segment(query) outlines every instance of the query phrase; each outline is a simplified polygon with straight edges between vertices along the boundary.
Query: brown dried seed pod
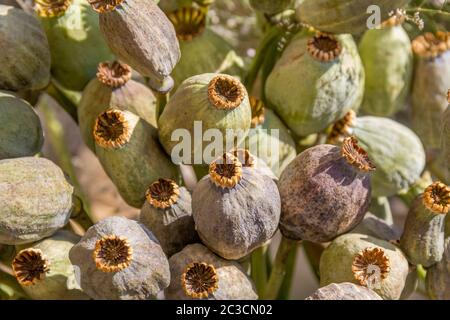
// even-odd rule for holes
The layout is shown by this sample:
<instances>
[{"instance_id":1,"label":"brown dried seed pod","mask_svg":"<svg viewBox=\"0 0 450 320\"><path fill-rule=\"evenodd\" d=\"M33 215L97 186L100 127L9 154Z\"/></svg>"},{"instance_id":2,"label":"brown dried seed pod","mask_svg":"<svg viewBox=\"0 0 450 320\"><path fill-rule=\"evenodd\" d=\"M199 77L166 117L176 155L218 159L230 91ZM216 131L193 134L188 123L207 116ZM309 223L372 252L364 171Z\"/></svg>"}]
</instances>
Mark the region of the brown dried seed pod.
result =
<instances>
[{"instance_id":1,"label":"brown dried seed pod","mask_svg":"<svg viewBox=\"0 0 450 320\"><path fill-rule=\"evenodd\" d=\"M41 17L49 18L58 17L65 14L66 10L68 9L72 2L72 0L34 0L35 8L36 13Z\"/></svg>"},{"instance_id":2,"label":"brown dried seed pod","mask_svg":"<svg viewBox=\"0 0 450 320\"><path fill-rule=\"evenodd\" d=\"M368 288L351 283L347 282L342 283L333 283L319 289L310 296L304 300L382 300L382 298L376 293Z\"/></svg>"},{"instance_id":3,"label":"brown dried seed pod","mask_svg":"<svg viewBox=\"0 0 450 320\"><path fill-rule=\"evenodd\" d=\"M49 270L49 264L46 258L40 249L29 248L20 251L15 257L13 261L12 266L15 276L20 284L24 286L34 285L37 282L44 279L46 274Z\"/></svg>"},{"instance_id":4,"label":"brown dried seed pod","mask_svg":"<svg viewBox=\"0 0 450 320\"><path fill-rule=\"evenodd\" d=\"M334 60L339 57L342 51L342 46L340 42L336 40L334 36L327 34L322 33L318 33L317 35L310 39L307 43L307 50L310 55L317 60L324 62L329 62Z\"/></svg>"},{"instance_id":5,"label":"brown dried seed pod","mask_svg":"<svg viewBox=\"0 0 450 320\"><path fill-rule=\"evenodd\" d=\"M218 278L217 273L213 265L202 262L203 263L193 262L186 267L186 271L182 274L181 279L182 286L187 296L198 299L202 298L206 298L215 291L218 287Z\"/></svg>"},{"instance_id":6,"label":"brown dried seed pod","mask_svg":"<svg viewBox=\"0 0 450 320\"><path fill-rule=\"evenodd\" d=\"M104 272L117 272L126 268L131 264L133 251L128 240L122 236L108 235L96 241L95 247L93 251L93 258L98 269Z\"/></svg>"},{"instance_id":7,"label":"brown dried seed pod","mask_svg":"<svg viewBox=\"0 0 450 320\"><path fill-rule=\"evenodd\" d=\"M352 271L356 280L362 285L371 287L375 285L375 283L369 283L376 278L372 278L373 274L374 266L378 267L379 275L381 280L386 278L389 273L390 269L389 258L385 255L383 250L379 248L366 248L359 253L355 255L352 265Z\"/></svg>"}]
</instances>

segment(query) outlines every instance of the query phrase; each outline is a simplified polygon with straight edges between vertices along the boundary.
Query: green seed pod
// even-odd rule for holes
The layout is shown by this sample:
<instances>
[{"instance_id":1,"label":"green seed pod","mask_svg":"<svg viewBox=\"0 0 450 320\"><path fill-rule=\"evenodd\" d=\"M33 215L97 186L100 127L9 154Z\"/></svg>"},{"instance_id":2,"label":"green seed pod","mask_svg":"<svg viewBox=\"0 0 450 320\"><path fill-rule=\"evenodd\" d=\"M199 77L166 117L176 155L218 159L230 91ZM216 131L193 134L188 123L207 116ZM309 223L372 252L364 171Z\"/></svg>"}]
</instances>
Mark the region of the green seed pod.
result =
<instances>
[{"instance_id":1,"label":"green seed pod","mask_svg":"<svg viewBox=\"0 0 450 320\"><path fill-rule=\"evenodd\" d=\"M450 300L450 238L447 238L445 242L445 249L442 260L437 263L433 266L427 270L426 281L426 286L427 292L430 298L436 300Z\"/></svg>"},{"instance_id":2,"label":"green seed pod","mask_svg":"<svg viewBox=\"0 0 450 320\"><path fill-rule=\"evenodd\" d=\"M366 31L359 45L359 50L365 71L365 85L364 98L361 109L365 113L378 116L391 116L405 107L406 103L406 99L410 89L413 67L413 56L410 38L401 25L403 19L398 19L394 17L385 22L381 30L374 29Z\"/></svg>"},{"instance_id":3,"label":"green seed pod","mask_svg":"<svg viewBox=\"0 0 450 320\"><path fill-rule=\"evenodd\" d=\"M442 132L441 138L441 142L443 153L443 160L446 164L450 163L450 90L449 88L447 98L449 105L446 110L443 117ZM444 170L444 175L447 180L446 182L450 183L450 166L447 165L445 169Z\"/></svg>"},{"instance_id":4,"label":"green seed pod","mask_svg":"<svg viewBox=\"0 0 450 320\"><path fill-rule=\"evenodd\" d=\"M146 193L146 201L140 212L140 222L150 230L156 237L160 243L163 250L169 257L183 249L186 245L196 242L198 238L195 229L195 225L192 216L191 195L185 187L179 187L174 181L167 179L159 179L151 184Z\"/></svg>"},{"instance_id":5,"label":"green seed pod","mask_svg":"<svg viewBox=\"0 0 450 320\"><path fill-rule=\"evenodd\" d=\"M128 204L137 208L141 208L145 201L145 194L149 185L161 176L176 180L178 175L176 166L169 159L160 146L157 140L156 128L143 119L131 112L113 108L105 111L98 116L94 125L93 134L95 141L95 152L106 172L118 189L122 197Z\"/></svg>"},{"instance_id":6,"label":"green seed pod","mask_svg":"<svg viewBox=\"0 0 450 320\"><path fill-rule=\"evenodd\" d=\"M76 235L65 230L60 230L51 237L40 241L31 245L21 246L17 248L18 253L15 258L12 265L17 279L20 284L29 297L35 300L85 300L90 298L81 290L78 281L76 271L69 259L69 250L81 239Z\"/></svg>"},{"instance_id":7,"label":"green seed pod","mask_svg":"<svg viewBox=\"0 0 450 320\"><path fill-rule=\"evenodd\" d=\"M273 15L281 12L293 6L294 2L294 0L250 0L250 5L251 5L253 9L257 10L269 15Z\"/></svg>"},{"instance_id":8,"label":"green seed pod","mask_svg":"<svg viewBox=\"0 0 450 320\"><path fill-rule=\"evenodd\" d=\"M124 217L114 216L102 220L87 230L81 241L70 249L69 256L74 266L80 269L80 286L91 298L99 300L145 300L154 299L158 293L169 285L170 281L169 263L163 251L151 232L137 222L128 219Z\"/></svg>"},{"instance_id":9,"label":"green seed pod","mask_svg":"<svg viewBox=\"0 0 450 320\"><path fill-rule=\"evenodd\" d=\"M52 74L57 81L63 86L69 89L77 91L82 91L89 81L95 76L96 68L99 62L107 60L113 59L113 56L101 34L97 14L91 9L87 0L35 0L35 10L46 33L49 42L52 61Z\"/></svg>"},{"instance_id":10,"label":"green seed pod","mask_svg":"<svg viewBox=\"0 0 450 320\"><path fill-rule=\"evenodd\" d=\"M390 12L403 7L411 1L409 0L302 0L297 8L297 16L299 20L323 32L338 33L349 33L357 35L363 32L369 28L369 23L372 22L371 15L367 10L376 6L378 10L370 12L380 15L381 20L387 19Z\"/></svg>"},{"instance_id":11,"label":"green seed pod","mask_svg":"<svg viewBox=\"0 0 450 320\"><path fill-rule=\"evenodd\" d=\"M231 261L222 259L214 254L201 244L193 244L187 246L180 252L172 256L169 260L171 275L171 282L169 287L165 291L165 298L173 300L188 300L197 299L220 300L254 300L258 299L255 287L251 279L244 271L238 262Z\"/></svg>"},{"instance_id":12,"label":"green seed pod","mask_svg":"<svg viewBox=\"0 0 450 320\"><path fill-rule=\"evenodd\" d=\"M312 295L306 298L305 300L382 300L382 298L376 293L370 289L366 288L366 287L347 282L342 283L332 283L315 291Z\"/></svg>"},{"instance_id":13,"label":"green seed pod","mask_svg":"<svg viewBox=\"0 0 450 320\"><path fill-rule=\"evenodd\" d=\"M50 54L48 42L44 32L40 26L38 20L24 11L16 8L4 5L0 5L0 41L3 49L0 58L0 89L15 91L29 90L33 91L42 89L47 86L50 80Z\"/></svg>"},{"instance_id":14,"label":"green seed pod","mask_svg":"<svg viewBox=\"0 0 450 320\"><path fill-rule=\"evenodd\" d=\"M409 268L409 272L405 282L405 285L401 295L400 300L408 300L412 294L414 294L418 286L419 281L417 272L417 268L414 266L410 265Z\"/></svg>"},{"instance_id":15,"label":"green seed pod","mask_svg":"<svg viewBox=\"0 0 450 320\"><path fill-rule=\"evenodd\" d=\"M376 117L369 116L357 118L354 112L350 111L346 116L335 124L331 130L328 139L330 143L338 143L342 138L350 135L356 137L360 142L362 147L367 150L377 168L372 180L373 193L374 197L392 196L408 188L419 179L421 174L424 170L426 158L424 148L418 136L407 127L388 118Z\"/></svg>"},{"instance_id":16,"label":"green seed pod","mask_svg":"<svg viewBox=\"0 0 450 320\"><path fill-rule=\"evenodd\" d=\"M425 267L429 267L441 260L444 249L444 230L446 214L450 211L450 188L444 184L439 182L435 182L426 189L425 192L414 201L411 207L406 220L403 234L401 238L401 247L412 264L416 265L420 264Z\"/></svg>"},{"instance_id":17,"label":"green seed pod","mask_svg":"<svg viewBox=\"0 0 450 320\"><path fill-rule=\"evenodd\" d=\"M153 1L143 0L88 0L94 9L100 13L100 28L108 44L115 55L122 61L128 64L142 75L149 78L149 83L154 90L161 92L169 92L173 86L173 79L169 76L180 57L180 49L174 28L166 16Z\"/></svg>"},{"instance_id":18,"label":"green seed pod","mask_svg":"<svg viewBox=\"0 0 450 320\"><path fill-rule=\"evenodd\" d=\"M237 136L237 144L241 143L247 135L251 124L251 109L246 89L239 80L225 74L203 74L189 78L183 82L164 109L158 121L160 141L169 155L180 142L171 140L175 130L183 130L192 137L199 135L203 138L205 133L208 129L219 130L223 137L227 137L227 129ZM191 152L190 157L191 162L184 164L201 163L205 164L203 154L204 150L209 143L198 141L189 144ZM196 123L200 125L200 130L196 129Z\"/></svg>"},{"instance_id":19,"label":"green seed pod","mask_svg":"<svg viewBox=\"0 0 450 320\"><path fill-rule=\"evenodd\" d=\"M137 115L151 125L157 127L156 114L156 98L150 89L138 82L131 79L132 73L131 69L128 65L115 61L113 62L103 62L98 65L97 77L90 82L85 89L79 105L77 109L79 124L83 139L87 146L93 151L95 150L95 142L92 134L95 122L99 114L112 107L125 111L129 111Z\"/></svg>"},{"instance_id":20,"label":"green seed pod","mask_svg":"<svg viewBox=\"0 0 450 320\"><path fill-rule=\"evenodd\" d=\"M64 226L68 221L71 213L73 188L67 181L61 169L52 162L43 158L26 157L22 158L0 160L0 243L15 245L37 241L51 235Z\"/></svg>"},{"instance_id":21,"label":"green seed pod","mask_svg":"<svg viewBox=\"0 0 450 320\"><path fill-rule=\"evenodd\" d=\"M308 149L303 152L283 171L278 184L282 202L282 211L280 223L280 230L285 237L295 240L306 240L314 242L326 242L350 230L360 223L366 213L370 203L371 194L370 173L374 168L367 153L360 147L354 138L347 138L341 148L330 145L319 145Z\"/></svg>"},{"instance_id":22,"label":"green seed pod","mask_svg":"<svg viewBox=\"0 0 450 320\"><path fill-rule=\"evenodd\" d=\"M417 37L413 42L413 50L417 58L416 61L412 93L412 110L411 119L412 127L418 134L425 146L427 151L433 155L434 151L438 153L441 145L441 135L442 129L441 125L444 112L447 107L447 102L444 98L450 85L450 33L439 32L435 35L430 33Z\"/></svg>"},{"instance_id":23,"label":"green seed pod","mask_svg":"<svg viewBox=\"0 0 450 320\"><path fill-rule=\"evenodd\" d=\"M8 92L0 91L0 159L14 158L32 156L36 154L41 150L44 140L43 132L40 120L33 108L25 101L16 97Z\"/></svg>"},{"instance_id":24,"label":"green seed pod","mask_svg":"<svg viewBox=\"0 0 450 320\"><path fill-rule=\"evenodd\" d=\"M393 225L386 223L386 221L380 218L369 212L365 216L361 223L356 226L351 232L352 233L364 234L370 236L380 239L388 241L395 241L400 238L400 234Z\"/></svg>"},{"instance_id":25,"label":"green seed pod","mask_svg":"<svg viewBox=\"0 0 450 320\"><path fill-rule=\"evenodd\" d=\"M271 239L277 229L279 220L281 207L279 193L275 182L269 177L250 167L242 167L242 163L232 153L226 153L210 165L209 175L200 180L193 191L192 206L193 216L198 234L204 243L213 251L224 258L236 260L244 257Z\"/></svg>"},{"instance_id":26,"label":"green seed pod","mask_svg":"<svg viewBox=\"0 0 450 320\"><path fill-rule=\"evenodd\" d=\"M374 291L385 300L395 300L399 299L403 290L409 272L409 268L407 260L399 248L394 245L382 240L368 236L359 234L346 234L335 239L323 252L320 261L320 285L325 286L331 283L351 282L360 285L365 286Z\"/></svg>"},{"instance_id":27,"label":"green seed pod","mask_svg":"<svg viewBox=\"0 0 450 320\"><path fill-rule=\"evenodd\" d=\"M341 118L351 109L358 109L363 98L364 82L364 71L355 42L350 35L333 36L324 34L318 34L313 37L308 33L300 32L287 47L267 79L265 90L268 99L276 112L292 131L300 136L304 136L321 131L337 120Z\"/></svg>"}]
</instances>

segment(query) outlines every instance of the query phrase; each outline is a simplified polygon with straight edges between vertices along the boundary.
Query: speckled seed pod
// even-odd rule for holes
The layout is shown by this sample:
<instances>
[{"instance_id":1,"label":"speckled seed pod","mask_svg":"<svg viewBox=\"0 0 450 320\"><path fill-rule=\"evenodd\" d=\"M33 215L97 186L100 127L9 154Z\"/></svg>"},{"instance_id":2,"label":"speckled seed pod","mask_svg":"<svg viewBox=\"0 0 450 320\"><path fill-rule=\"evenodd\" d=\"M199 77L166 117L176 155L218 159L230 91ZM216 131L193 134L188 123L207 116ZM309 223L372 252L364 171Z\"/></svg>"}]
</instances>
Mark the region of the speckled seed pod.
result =
<instances>
[{"instance_id":1,"label":"speckled seed pod","mask_svg":"<svg viewBox=\"0 0 450 320\"><path fill-rule=\"evenodd\" d=\"M441 138L441 142L443 153L443 159L444 163L450 163L450 88L448 91L447 98L449 105L446 110L443 117L442 133ZM448 183L450 183L450 166L446 166L446 168L444 168L444 173L446 180L447 178Z\"/></svg>"},{"instance_id":2,"label":"speckled seed pod","mask_svg":"<svg viewBox=\"0 0 450 320\"><path fill-rule=\"evenodd\" d=\"M343 283L332 283L315 291L312 295L306 298L305 300L383 300L378 294L371 290L363 286L352 284L354 283L345 282Z\"/></svg>"},{"instance_id":3,"label":"speckled seed pod","mask_svg":"<svg viewBox=\"0 0 450 320\"><path fill-rule=\"evenodd\" d=\"M167 153L171 155L174 148L181 142L172 140L172 133L178 129L186 129L192 138L196 135L195 122L201 125L201 138L208 129L215 129L220 131L225 139L227 135L227 129L232 131L239 139L236 143L241 143L248 133L251 123L251 109L246 89L237 78L222 74L202 74L190 78L183 82L164 109L158 121L159 131L159 139ZM191 163L199 164L196 160L200 154L199 161L203 161L203 152L209 142L194 141L194 143L190 143L191 153Z\"/></svg>"},{"instance_id":4,"label":"speckled seed pod","mask_svg":"<svg viewBox=\"0 0 450 320\"><path fill-rule=\"evenodd\" d=\"M445 240L445 250L441 261L440 261L433 266L427 270L426 281L426 286L427 292L430 298L436 300L450 300L450 237Z\"/></svg>"},{"instance_id":5,"label":"speckled seed pod","mask_svg":"<svg viewBox=\"0 0 450 320\"><path fill-rule=\"evenodd\" d=\"M188 244L196 242L197 238L194 222L192 216L191 195L185 187L179 187L174 180L167 179L159 179L151 184L146 193L146 201L140 212L140 222L148 228L156 237L159 241L164 252L169 256L180 251Z\"/></svg>"},{"instance_id":6,"label":"speckled seed pod","mask_svg":"<svg viewBox=\"0 0 450 320\"><path fill-rule=\"evenodd\" d=\"M153 1L143 0L88 0L94 9L100 13L100 28L110 48L118 58L128 64L142 75L148 77L150 86L157 91L167 92L173 88L173 79L169 76L180 57L180 49L174 28L166 16Z\"/></svg>"},{"instance_id":7,"label":"speckled seed pod","mask_svg":"<svg viewBox=\"0 0 450 320\"><path fill-rule=\"evenodd\" d=\"M367 12L371 6L376 5L379 10L380 17L383 21L388 18L390 12L398 8L404 7L411 0L302 0L297 7L297 16L299 20L321 31L333 33L349 33L357 35L368 29L368 24L371 14Z\"/></svg>"},{"instance_id":8,"label":"speckled seed pod","mask_svg":"<svg viewBox=\"0 0 450 320\"><path fill-rule=\"evenodd\" d=\"M355 42L350 35L343 35L335 36L323 34L312 35L303 31L294 37L294 38L285 50L269 76L266 83L265 91L268 99L276 112L292 131L300 136L304 136L321 131L337 120L341 118L351 109L358 109L363 98L364 82L364 71Z\"/></svg>"},{"instance_id":9,"label":"speckled seed pod","mask_svg":"<svg viewBox=\"0 0 450 320\"><path fill-rule=\"evenodd\" d=\"M89 298L81 289L78 282L76 271L69 259L69 250L81 239L76 235L65 230L60 230L51 237L40 241L31 245L21 246L17 248L17 254L12 264L15 275L19 283L30 298L37 300L84 300Z\"/></svg>"},{"instance_id":10,"label":"speckled seed pod","mask_svg":"<svg viewBox=\"0 0 450 320\"><path fill-rule=\"evenodd\" d=\"M425 146L428 152L432 152L440 148L442 127L441 126L443 114L448 105L445 97L450 86L450 33L439 32L436 34L426 33L425 35L417 37L413 42L413 50L417 58L414 73L414 78L412 90L412 110L411 119L413 128L418 134Z\"/></svg>"},{"instance_id":11,"label":"speckled seed pod","mask_svg":"<svg viewBox=\"0 0 450 320\"><path fill-rule=\"evenodd\" d=\"M356 117L354 112L350 111L346 116L335 124L331 130L328 141L331 143L339 143L343 138L351 135L357 138L363 147L370 155L377 169L372 178L373 195L376 197L389 196L395 195L400 191L407 189L420 178L425 166L426 158L424 148L418 136L406 126L387 118L367 116L365 117Z\"/></svg>"},{"instance_id":12,"label":"speckled seed pod","mask_svg":"<svg viewBox=\"0 0 450 320\"><path fill-rule=\"evenodd\" d=\"M266 108L261 100L254 97L250 97L250 103L252 110L252 120L251 125L252 129L248 136L242 144L243 147L250 150L253 154L257 154L259 158L263 160L271 169L278 178L286 167L297 155L295 142L291 136L289 131L283 123L272 110ZM273 149L276 152L272 153Z\"/></svg>"},{"instance_id":13,"label":"speckled seed pod","mask_svg":"<svg viewBox=\"0 0 450 320\"><path fill-rule=\"evenodd\" d=\"M24 11L16 8L4 5L0 5L0 43L2 43L2 53L0 57L0 89L13 91L30 90L39 90L47 86L50 80L50 53L47 39L44 32L40 26L38 20Z\"/></svg>"},{"instance_id":14,"label":"speckled seed pod","mask_svg":"<svg viewBox=\"0 0 450 320\"><path fill-rule=\"evenodd\" d=\"M69 219L72 207L72 198L73 188L67 181L62 170L52 162L43 158L26 157L22 158L0 160L0 243L13 245L34 242L49 236L65 225Z\"/></svg>"},{"instance_id":15,"label":"speckled seed pod","mask_svg":"<svg viewBox=\"0 0 450 320\"><path fill-rule=\"evenodd\" d=\"M323 252L320 261L320 285L325 286L331 283L350 282L367 287L374 291L382 298L386 300L395 300L399 299L403 290L409 271L408 261L399 248L385 241L365 235L357 234L346 234L335 239Z\"/></svg>"},{"instance_id":16,"label":"speckled seed pod","mask_svg":"<svg viewBox=\"0 0 450 320\"><path fill-rule=\"evenodd\" d=\"M99 62L114 58L101 34L97 14L91 9L87 0L35 0L35 10L46 33L49 42L52 61L52 74L57 81L63 86L71 90L82 91L89 81L95 76L96 68Z\"/></svg>"},{"instance_id":17,"label":"speckled seed pod","mask_svg":"<svg viewBox=\"0 0 450 320\"><path fill-rule=\"evenodd\" d=\"M425 267L429 267L441 260L444 249L444 230L446 214L450 211L450 188L444 184L439 182L435 182L426 189L423 194L416 198L411 207L406 220L403 234L401 238L401 247L411 263L415 265L420 264Z\"/></svg>"},{"instance_id":18,"label":"speckled seed pod","mask_svg":"<svg viewBox=\"0 0 450 320\"><path fill-rule=\"evenodd\" d=\"M40 120L33 108L26 101L22 100L7 92L0 90L0 159L23 157L28 156L32 156L36 154L41 150L44 140L43 132Z\"/></svg>"},{"instance_id":19,"label":"speckled seed pod","mask_svg":"<svg viewBox=\"0 0 450 320\"><path fill-rule=\"evenodd\" d=\"M280 215L280 196L275 182L269 177L250 167L243 167L241 162L232 153L226 153L210 165L209 174L199 181L194 190L192 199L193 215L197 231L203 242L213 251L224 258L236 260L244 257L271 239L277 229Z\"/></svg>"},{"instance_id":20,"label":"speckled seed pod","mask_svg":"<svg viewBox=\"0 0 450 320\"><path fill-rule=\"evenodd\" d=\"M171 275L171 282L169 287L165 291L165 295L167 299L180 300L204 299L213 300L254 300L258 299L255 287L251 279L246 274L239 263L222 259L214 254L204 246L200 244L187 245L181 252L172 256L169 260Z\"/></svg>"},{"instance_id":21,"label":"speckled seed pod","mask_svg":"<svg viewBox=\"0 0 450 320\"><path fill-rule=\"evenodd\" d=\"M132 112L113 108L105 111L98 116L94 124L93 133L95 144L95 152L106 172L118 189L122 197L128 204L137 208L141 208L145 201L145 194L149 185L161 176L176 180L178 175L177 169L161 148L156 137L156 128Z\"/></svg>"},{"instance_id":22,"label":"speckled seed pod","mask_svg":"<svg viewBox=\"0 0 450 320\"><path fill-rule=\"evenodd\" d=\"M394 225L388 223L384 220L380 218L369 212L364 216L362 221L352 231L351 229L351 233L355 233L362 234L374 237L380 239L388 241L397 241L401 235L395 227Z\"/></svg>"},{"instance_id":23,"label":"speckled seed pod","mask_svg":"<svg viewBox=\"0 0 450 320\"><path fill-rule=\"evenodd\" d=\"M69 256L71 261L80 271L80 286L91 298L99 300L107 299L118 300L143 300L154 299L158 293L170 284L170 274L168 261L162 249L153 234L139 223L123 217L116 216L104 219L88 229L82 240L70 250Z\"/></svg>"},{"instance_id":24,"label":"speckled seed pod","mask_svg":"<svg viewBox=\"0 0 450 320\"><path fill-rule=\"evenodd\" d=\"M272 15L279 13L293 6L295 1L293 0L250 0L250 4L252 8L265 14Z\"/></svg>"},{"instance_id":25,"label":"speckled seed pod","mask_svg":"<svg viewBox=\"0 0 450 320\"><path fill-rule=\"evenodd\" d=\"M320 145L307 149L294 159L283 172L278 185L282 201L282 211L280 223L280 229L285 237L296 240L306 240L314 242L326 242L350 230L360 223L369 207L371 195L371 186L370 171L375 169L366 151L362 149L354 138L347 138L341 148L330 145Z\"/></svg>"},{"instance_id":26,"label":"speckled seed pod","mask_svg":"<svg viewBox=\"0 0 450 320\"><path fill-rule=\"evenodd\" d=\"M212 72L217 73L224 73L238 76L242 73L243 61L237 55L230 44L224 39L212 30L206 26L206 10L190 7L185 7L169 13L168 16L175 28L180 46L181 56L180 60L172 72L172 76L175 82L174 90L186 79L195 75ZM200 60L199 57L206 57Z\"/></svg>"},{"instance_id":27,"label":"speckled seed pod","mask_svg":"<svg viewBox=\"0 0 450 320\"><path fill-rule=\"evenodd\" d=\"M93 151L95 150L95 142L92 134L95 122L99 114L112 107L125 111L129 111L137 115L151 125L157 127L156 114L156 98L150 89L138 82L131 79L132 75L132 69L127 65L117 61L113 62L103 62L98 65L96 78L90 81L83 93L83 96L77 109L79 124L83 139L89 148Z\"/></svg>"},{"instance_id":28,"label":"speckled seed pod","mask_svg":"<svg viewBox=\"0 0 450 320\"><path fill-rule=\"evenodd\" d=\"M364 98L361 109L364 113L379 116L391 116L405 107L406 99L410 89L413 67L413 57L410 38L401 25L403 19L399 19L394 16L384 23L381 30L374 29L366 31L359 45L359 50L366 74L365 85Z\"/></svg>"}]
</instances>

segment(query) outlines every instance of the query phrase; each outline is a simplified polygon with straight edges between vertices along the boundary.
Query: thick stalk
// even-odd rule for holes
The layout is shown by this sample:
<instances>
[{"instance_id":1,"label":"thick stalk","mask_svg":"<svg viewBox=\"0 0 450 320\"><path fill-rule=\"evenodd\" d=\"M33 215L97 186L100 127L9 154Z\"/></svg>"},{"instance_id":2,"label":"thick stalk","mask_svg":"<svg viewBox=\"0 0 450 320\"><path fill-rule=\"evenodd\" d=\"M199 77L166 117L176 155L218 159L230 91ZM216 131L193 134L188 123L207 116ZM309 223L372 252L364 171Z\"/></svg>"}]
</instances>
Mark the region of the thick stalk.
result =
<instances>
[{"instance_id":1,"label":"thick stalk","mask_svg":"<svg viewBox=\"0 0 450 320\"><path fill-rule=\"evenodd\" d=\"M266 262L267 246L263 246L253 251L251 259L251 275L257 288L258 296L262 296L264 294L266 286L268 276Z\"/></svg>"},{"instance_id":2,"label":"thick stalk","mask_svg":"<svg viewBox=\"0 0 450 320\"><path fill-rule=\"evenodd\" d=\"M55 100L71 117L77 124L78 122L77 105L70 99L63 94L57 87L52 81L46 89L45 92Z\"/></svg>"},{"instance_id":3,"label":"thick stalk","mask_svg":"<svg viewBox=\"0 0 450 320\"><path fill-rule=\"evenodd\" d=\"M384 220L387 224L392 225L393 225L393 217L389 201L390 200L386 197L380 197L376 198L373 198L369 209L370 212L375 215L379 218Z\"/></svg>"},{"instance_id":4,"label":"thick stalk","mask_svg":"<svg viewBox=\"0 0 450 320\"><path fill-rule=\"evenodd\" d=\"M277 299L280 300L289 300L290 298L290 294L293 282L293 278L295 273L296 262L298 250L300 248L296 247L291 250L289 254L287 263L286 274L279 292Z\"/></svg>"}]
</instances>

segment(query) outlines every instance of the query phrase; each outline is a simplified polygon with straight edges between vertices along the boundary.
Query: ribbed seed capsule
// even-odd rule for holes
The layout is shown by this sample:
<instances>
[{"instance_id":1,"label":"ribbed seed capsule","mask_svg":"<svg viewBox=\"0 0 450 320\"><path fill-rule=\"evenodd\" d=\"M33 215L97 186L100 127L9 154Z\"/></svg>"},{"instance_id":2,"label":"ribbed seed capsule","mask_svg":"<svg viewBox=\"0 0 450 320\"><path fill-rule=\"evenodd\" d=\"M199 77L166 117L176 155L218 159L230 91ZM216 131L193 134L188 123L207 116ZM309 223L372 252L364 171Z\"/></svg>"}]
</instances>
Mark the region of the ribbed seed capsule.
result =
<instances>
[{"instance_id":1,"label":"ribbed seed capsule","mask_svg":"<svg viewBox=\"0 0 450 320\"><path fill-rule=\"evenodd\" d=\"M50 270L48 261L40 249L25 249L19 252L15 257L12 264L13 269L15 277L21 285L26 286L33 285L45 278L46 273Z\"/></svg>"},{"instance_id":2,"label":"ribbed seed capsule","mask_svg":"<svg viewBox=\"0 0 450 320\"><path fill-rule=\"evenodd\" d=\"M203 263L194 262L187 266L185 271L181 277L182 286L187 296L198 299L201 298L206 298L215 291L218 287L218 278L217 273L213 265L209 265L203 262Z\"/></svg>"}]
</instances>

